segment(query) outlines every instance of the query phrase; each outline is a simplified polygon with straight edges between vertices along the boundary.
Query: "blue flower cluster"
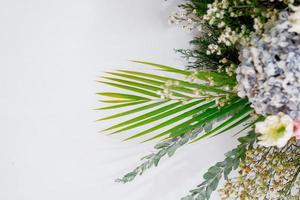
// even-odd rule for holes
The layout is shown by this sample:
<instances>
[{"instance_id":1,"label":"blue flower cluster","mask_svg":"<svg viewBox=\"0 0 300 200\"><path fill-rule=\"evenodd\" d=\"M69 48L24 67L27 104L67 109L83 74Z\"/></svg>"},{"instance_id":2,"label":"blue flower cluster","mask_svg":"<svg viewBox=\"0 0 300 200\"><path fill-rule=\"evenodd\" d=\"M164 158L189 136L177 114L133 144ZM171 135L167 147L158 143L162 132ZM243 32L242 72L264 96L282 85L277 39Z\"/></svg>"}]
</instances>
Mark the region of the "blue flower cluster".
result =
<instances>
[{"instance_id":1,"label":"blue flower cluster","mask_svg":"<svg viewBox=\"0 0 300 200\"><path fill-rule=\"evenodd\" d=\"M290 32L291 25L289 19L289 12L282 12L279 19L271 29L267 31L261 37L255 36L252 39L249 46L242 49L240 54L240 58L241 63L237 69L238 91L238 95L241 97L248 97L248 98L256 112L263 115L275 115L281 112L286 114L295 119L300 119L300 35L294 32Z\"/></svg>"}]
</instances>

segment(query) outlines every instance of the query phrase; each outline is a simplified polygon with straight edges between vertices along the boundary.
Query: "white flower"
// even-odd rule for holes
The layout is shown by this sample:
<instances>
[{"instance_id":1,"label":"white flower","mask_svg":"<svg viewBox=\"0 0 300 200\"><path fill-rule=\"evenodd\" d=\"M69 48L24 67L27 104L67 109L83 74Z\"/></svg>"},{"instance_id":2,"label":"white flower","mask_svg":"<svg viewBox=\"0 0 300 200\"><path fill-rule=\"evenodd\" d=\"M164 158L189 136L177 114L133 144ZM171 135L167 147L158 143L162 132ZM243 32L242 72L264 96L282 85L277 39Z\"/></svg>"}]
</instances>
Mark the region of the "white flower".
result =
<instances>
[{"instance_id":1,"label":"white flower","mask_svg":"<svg viewBox=\"0 0 300 200\"><path fill-rule=\"evenodd\" d=\"M293 120L287 115L280 113L279 115L275 116L270 116L266 117L265 121L256 123L255 131L261 134L258 139L260 140L258 144L265 146L265 147L276 146L280 148L284 147L289 140L293 135Z\"/></svg>"},{"instance_id":2,"label":"white flower","mask_svg":"<svg viewBox=\"0 0 300 200\"><path fill-rule=\"evenodd\" d=\"M291 14L289 18L290 23L291 25L291 29L290 27L289 31L292 32L300 33L300 6L296 7L292 7L292 10L295 12Z\"/></svg>"}]
</instances>

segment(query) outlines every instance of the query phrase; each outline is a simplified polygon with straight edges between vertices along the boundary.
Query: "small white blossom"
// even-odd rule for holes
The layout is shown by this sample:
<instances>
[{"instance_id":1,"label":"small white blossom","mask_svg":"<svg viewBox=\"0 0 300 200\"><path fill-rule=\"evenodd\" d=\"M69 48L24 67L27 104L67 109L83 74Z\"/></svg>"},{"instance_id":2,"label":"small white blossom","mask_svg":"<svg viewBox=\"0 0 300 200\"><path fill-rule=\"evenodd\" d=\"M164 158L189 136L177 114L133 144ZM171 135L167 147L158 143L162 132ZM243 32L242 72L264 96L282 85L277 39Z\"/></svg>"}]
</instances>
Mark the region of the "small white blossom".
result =
<instances>
[{"instance_id":1,"label":"small white blossom","mask_svg":"<svg viewBox=\"0 0 300 200\"><path fill-rule=\"evenodd\" d=\"M214 44L210 44L209 46L208 44L208 48L206 53L208 54L206 55L210 55L216 53L219 55L221 52L220 47L218 45Z\"/></svg>"},{"instance_id":2,"label":"small white blossom","mask_svg":"<svg viewBox=\"0 0 300 200\"><path fill-rule=\"evenodd\" d=\"M295 12L291 14L289 18L290 23L291 25L291 29L290 27L289 31L292 32L300 33L300 6L298 7L292 7L293 11Z\"/></svg>"}]
</instances>

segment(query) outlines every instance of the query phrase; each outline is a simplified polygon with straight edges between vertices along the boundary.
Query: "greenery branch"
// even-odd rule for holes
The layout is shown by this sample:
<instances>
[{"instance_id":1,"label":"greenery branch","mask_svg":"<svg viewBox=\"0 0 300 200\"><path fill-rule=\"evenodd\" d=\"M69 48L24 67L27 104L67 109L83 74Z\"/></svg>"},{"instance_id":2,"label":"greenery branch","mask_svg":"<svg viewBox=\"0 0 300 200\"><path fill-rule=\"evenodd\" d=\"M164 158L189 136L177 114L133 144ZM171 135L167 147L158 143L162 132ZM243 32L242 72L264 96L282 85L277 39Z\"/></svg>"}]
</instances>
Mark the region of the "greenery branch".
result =
<instances>
[{"instance_id":1,"label":"greenery branch","mask_svg":"<svg viewBox=\"0 0 300 200\"><path fill-rule=\"evenodd\" d=\"M238 168L240 162L245 158L247 150L252 147L256 140L256 134L252 131L245 136L239 138L238 141L241 143L237 147L225 154L225 158L224 161L216 163L215 165L209 168L207 172L203 175L204 181L199 185L198 185L196 189L190 191L190 195L182 198L181 200L207 200L211 197L212 192L216 190L218 185L221 178L227 179L230 172Z\"/></svg>"}]
</instances>

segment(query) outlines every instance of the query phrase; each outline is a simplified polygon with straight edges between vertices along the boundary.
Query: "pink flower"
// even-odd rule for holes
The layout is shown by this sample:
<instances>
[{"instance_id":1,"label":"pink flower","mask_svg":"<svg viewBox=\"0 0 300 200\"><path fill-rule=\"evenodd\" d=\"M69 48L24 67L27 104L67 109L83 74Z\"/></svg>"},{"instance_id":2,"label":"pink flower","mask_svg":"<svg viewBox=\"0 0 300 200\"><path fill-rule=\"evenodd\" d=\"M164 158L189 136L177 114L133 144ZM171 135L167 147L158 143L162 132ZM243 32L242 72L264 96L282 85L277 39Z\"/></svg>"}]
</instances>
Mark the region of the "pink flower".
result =
<instances>
[{"instance_id":1,"label":"pink flower","mask_svg":"<svg viewBox=\"0 0 300 200\"><path fill-rule=\"evenodd\" d=\"M295 135L296 139L300 139L300 120L298 119L299 120L294 120L294 124L293 135L294 137Z\"/></svg>"}]
</instances>

